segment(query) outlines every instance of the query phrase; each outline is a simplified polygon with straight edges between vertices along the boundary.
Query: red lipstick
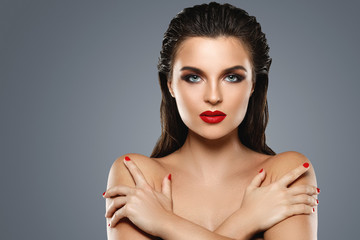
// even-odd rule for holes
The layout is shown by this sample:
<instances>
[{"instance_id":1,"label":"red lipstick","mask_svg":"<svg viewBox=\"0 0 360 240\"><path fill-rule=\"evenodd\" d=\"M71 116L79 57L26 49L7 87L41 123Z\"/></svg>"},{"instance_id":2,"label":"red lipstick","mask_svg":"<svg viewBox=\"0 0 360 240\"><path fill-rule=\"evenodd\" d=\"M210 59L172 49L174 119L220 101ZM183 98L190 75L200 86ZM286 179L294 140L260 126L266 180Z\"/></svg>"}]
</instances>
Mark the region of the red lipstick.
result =
<instances>
[{"instance_id":1,"label":"red lipstick","mask_svg":"<svg viewBox=\"0 0 360 240\"><path fill-rule=\"evenodd\" d=\"M200 118L205 122L215 124L213 123L218 123L225 119L226 115L226 114L220 111L213 111L215 112L210 111L206 111L200 114Z\"/></svg>"}]
</instances>

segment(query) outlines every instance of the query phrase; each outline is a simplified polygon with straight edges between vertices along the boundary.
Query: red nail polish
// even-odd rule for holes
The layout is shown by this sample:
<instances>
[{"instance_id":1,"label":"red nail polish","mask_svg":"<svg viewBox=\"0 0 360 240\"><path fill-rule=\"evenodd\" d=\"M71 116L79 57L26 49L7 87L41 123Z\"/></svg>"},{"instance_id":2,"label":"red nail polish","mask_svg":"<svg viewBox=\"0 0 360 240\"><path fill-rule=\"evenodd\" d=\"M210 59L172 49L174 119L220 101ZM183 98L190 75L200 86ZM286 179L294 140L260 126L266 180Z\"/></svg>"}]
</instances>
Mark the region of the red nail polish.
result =
<instances>
[{"instance_id":1,"label":"red nail polish","mask_svg":"<svg viewBox=\"0 0 360 240\"><path fill-rule=\"evenodd\" d=\"M127 155L125 158L126 161L130 161L130 159Z\"/></svg>"},{"instance_id":2,"label":"red nail polish","mask_svg":"<svg viewBox=\"0 0 360 240\"><path fill-rule=\"evenodd\" d=\"M105 191L102 195L104 196L105 195Z\"/></svg>"},{"instance_id":3,"label":"red nail polish","mask_svg":"<svg viewBox=\"0 0 360 240\"><path fill-rule=\"evenodd\" d=\"M168 178L171 182L171 174L170 175L169 173Z\"/></svg>"},{"instance_id":4,"label":"red nail polish","mask_svg":"<svg viewBox=\"0 0 360 240\"><path fill-rule=\"evenodd\" d=\"M263 172L263 167L259 172L259 173Z\"/></svg>"},{"instance_id":5,"label":"red nail polish","mask_svg":"<svg viewBox=\"0 0 360 240\"><path fill-rule=\"evenodd\" d=\"M110 223L107 225L110 226Z\"/></svg>"},{"instance_id":6,"label":"red nail polish","mask_svg":"<svg viewBox=\"0 0 360 240\"><path fill-rule=\"evenodd\" d=\"M312 209L314 213L315 211L314 207L313 209Z\"/></svg>"},{"instance_id":7,"label":"red nail polish","mask_svg":"<svg viewBox=\"0 0 360 240\"><path fill-rule=\"evenodd\" d=\"M306 168L310 167L309 166L309 162L308 164L307 162L302 165Z\"/></svg>"},{"instance_id":8,"label":"red nail polish","mask_svg":"<svg viewBox=\"0 0 360 240\"><path fill-rule=\"evenodd\" d=\"M318 188L317 187L317 192L320 193L320 189Z\"/></svg>"},{"instance_id":9,"label":"red nail polish","mask_svg":"<svg viewBox=\"0 0 360 240\"><path fill-rule=\"evenodd\" d=\"M316 199L317 205L319 203L318 199Z\"/></svg>"}]
</instances>

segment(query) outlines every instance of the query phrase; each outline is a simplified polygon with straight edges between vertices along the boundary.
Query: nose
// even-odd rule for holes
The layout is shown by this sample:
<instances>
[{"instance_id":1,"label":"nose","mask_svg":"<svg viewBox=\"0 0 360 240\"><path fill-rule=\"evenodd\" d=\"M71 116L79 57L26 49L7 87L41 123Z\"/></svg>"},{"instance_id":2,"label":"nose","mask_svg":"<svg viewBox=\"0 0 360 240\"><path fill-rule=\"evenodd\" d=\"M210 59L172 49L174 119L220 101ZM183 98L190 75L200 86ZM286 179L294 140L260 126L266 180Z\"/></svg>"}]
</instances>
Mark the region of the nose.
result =
<instances>
[{"instance_id":1,"label":"nose","mask_svg":"<svg viewBox=\"0 0 360 240\"><path fill-rule=\"evenodd\" d=\"M207 85L205 90L204 97L204 101L209 103L213 105L215 105L222 102L223 100L221 88L220 83L217 81L211 81L206 84Z\"/></svg>"}]
</instances>

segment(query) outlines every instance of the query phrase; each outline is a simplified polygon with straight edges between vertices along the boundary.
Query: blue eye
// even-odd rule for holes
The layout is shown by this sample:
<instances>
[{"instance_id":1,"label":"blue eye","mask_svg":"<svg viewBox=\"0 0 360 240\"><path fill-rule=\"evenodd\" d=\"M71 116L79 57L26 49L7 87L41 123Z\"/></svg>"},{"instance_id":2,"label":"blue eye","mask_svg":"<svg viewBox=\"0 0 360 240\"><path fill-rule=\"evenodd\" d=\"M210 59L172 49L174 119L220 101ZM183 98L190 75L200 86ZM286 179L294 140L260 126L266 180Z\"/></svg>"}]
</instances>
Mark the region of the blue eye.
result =
<instances>
[{"instance_id":1,"label":"blue eye","mask_svg":"<svg viewBox=\"0 0 360 240\"><path fill-rule=\"evenodd\" d=\"M230 74L232 75L227 75L225 78L226 81L231 82L239 82L243 80L245 78L241 76L236 74Z\"/></svg>"},{"instance_id":2,"label":"blue eye","mask_svg":"<svg viewBox=\"0 0 360 240\"><path fill-rule=\"evenodd\" d=\"M183 78L183 79L187 81L188 82L192 83L196 83L200 82L201 78L197 75L188 75Z\"/></svg>"}]
</instances>

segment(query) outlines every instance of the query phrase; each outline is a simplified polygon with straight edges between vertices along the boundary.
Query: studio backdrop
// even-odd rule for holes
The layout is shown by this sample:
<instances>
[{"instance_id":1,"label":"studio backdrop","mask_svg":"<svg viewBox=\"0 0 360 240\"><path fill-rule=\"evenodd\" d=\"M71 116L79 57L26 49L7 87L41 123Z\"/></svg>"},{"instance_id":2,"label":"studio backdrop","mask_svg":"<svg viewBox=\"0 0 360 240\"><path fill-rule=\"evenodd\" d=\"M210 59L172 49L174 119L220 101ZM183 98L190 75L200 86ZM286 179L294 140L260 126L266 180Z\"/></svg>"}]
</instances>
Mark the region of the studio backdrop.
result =
<instances>
[{"instance_id":1,"label":"studio backdrop","mask_svg":"<svg viewBox=\"0 0 360 240\"><path fill-rule=\"evenodd\" d=\"M1 188L0 221L0 239L106 239L105 202L101 194L105 191L108 172L114 160L125 153L134 152L149 156L160 134L160 90L157 77L157 63L163 35L171 19L182 9L205 1L149 1L21 0L0 0L0 184ZM269 146L277 152L298 151L307 156L314 166L321 191L319 198L319 239L355 239L358 235L359 203L358 171L360 164L358 153L360 85L359 72L359 4L354 1L228 1L234 5L244 9L257 18L267 36L273 61L270 72L268 96L270 118L266 134Z\"/></svg>"}]
</instances>

